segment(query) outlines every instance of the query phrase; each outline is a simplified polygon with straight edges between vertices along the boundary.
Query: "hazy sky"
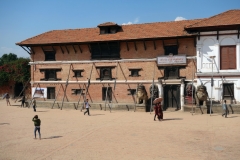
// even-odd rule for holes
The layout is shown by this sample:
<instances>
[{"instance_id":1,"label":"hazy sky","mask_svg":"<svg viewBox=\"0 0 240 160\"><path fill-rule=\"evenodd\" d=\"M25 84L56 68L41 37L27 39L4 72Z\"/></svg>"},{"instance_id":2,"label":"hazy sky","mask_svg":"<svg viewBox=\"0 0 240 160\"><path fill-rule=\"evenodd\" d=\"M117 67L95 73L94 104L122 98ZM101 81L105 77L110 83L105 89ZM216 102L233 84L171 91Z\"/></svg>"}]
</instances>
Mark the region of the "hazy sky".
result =
<instances>
[{"instance_id":1,"label":"hazy sky","mask_svg":"<svg viewBox=\"0 0 240 160\"><path fill-rule=\"evenodd\" d=\"M21 57L29 57L28 53L20 47L14 44L26 39L51 30L86 28L95 27L99 24L106 22L114 22L120 25L125 24L134 24L154 22L173 21L177 19L190 19L207 18L231 9L240 9L240 0L0 0L0 57L6 53L13 53Z\"/></svg>"}]
</instances>

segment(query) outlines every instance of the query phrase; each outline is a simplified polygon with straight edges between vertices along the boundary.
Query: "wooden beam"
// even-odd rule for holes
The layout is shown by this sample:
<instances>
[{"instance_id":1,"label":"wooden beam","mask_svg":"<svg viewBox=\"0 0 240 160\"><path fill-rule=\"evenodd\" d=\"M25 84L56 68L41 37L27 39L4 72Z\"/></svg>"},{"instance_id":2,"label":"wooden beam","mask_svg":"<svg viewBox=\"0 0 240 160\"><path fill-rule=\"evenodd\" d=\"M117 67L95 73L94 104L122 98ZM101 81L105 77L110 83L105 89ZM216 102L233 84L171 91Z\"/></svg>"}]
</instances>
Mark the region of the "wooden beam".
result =
<instances>
[{"instance_id":1,"label":"wooden beam","mask_svg":"<svg viewBox=\"0 0 240 160\"><path fill-rule=\"evenodd\" d=\"M31 53L22 46L21 46L23 49L31 55Z\"/></svg>"},{"instance_id":2,"label":"wooden beam","mask_svg":"<svg viewBox=\"0 0 240 160\"><path fill-rule=\"evenodd\" d=\"M69 55L69 51L66 44L65 47Z\"/></svg>"},{"instance_id":3,"label":"wooden beam","mask_svg":"<svg viewBox=\"0 0 240 160\"><path fill-rule=\"evenodd\" d=\"M82 50L80 44L78 46L81 53L82 53Z\"/></svg>"},{"instance_id":4,"label":"wooden beam","mask_svg":"<svg viewBox=\"0 0 240 160\"><path fill-rule=\"evenodd\" d=\"M74 49L75 53L77 52L74 46L75 45L72 45L73 49Z\"/></svg>"},{"instance_id":5,"label":"wooden beam","mask_svg":"<svg viewBox=\"0 0 240 160\"><path fill-rule=\"evenodd\" d=\"M134 41L135 50L137 51L136 41Z\"/></svg>"},{"instance_id":6,"label":"wooden beam","mask_svg":"<svg viewBox=\"0 0 240 160\"><path fill-rule=\"evenodd\" d=\"M153 42L155 51L156 49L156 44L154 39Z\"/></svg>"},{"instance_id":7,"label":"wooden beam","mask_svg":"<svg viewBox=\"0 0 240 160\"><path fill-rule=\"evenodd\" d=\"M35 52L33 48L34 47L30 47L33 54L35 54Z\"/></svg>"},{"instance_id":8,"label":"wooden beam","mask_svg":"<svg viewBox=\"0 0 240 160\"><path fill-rule=\"evenodd\" d=\"M91 48L89 44L88 43L89 52L92 53L91 50Z\"/></svg>"},{"instance_id":9,"label":"wooden beam","mask_svg":"<svg viewBox=\"0 0 240 160\"><path fill-rule=\"evenodd\" d=\"M129 48L127 40L126 43L127 49L129 52Z\"/></svg>"},{"instance_id":10,"label":"wooden beam","mask_svg":"<svg viewBox=\"0 0 240 160\"><path fill-rule=\"evenodd\" d=\"M42 46L41 47L42 51L45 52Z\"/></svg>"},{"instance_id":11,"label":"wooden beam","mask_svg":"<svg viewBox=\"0 0 240 160\"><path fill-rule=\"evenodd\" d=\"M145 51L146 49L146 45L144 39L143 42Z\"/></svg>"},{"instance_id":12,"label":"wooden beam","mask_svg":"<svg viewBox=\"0 0 240 160\"><path fill-rule=\"evenodd\" d=\"M61 50L64 55L64 49L63 51L61 44L60 46Z\"/></svg>"},{"instance_id":13,"label":"wooden beam","mask_svg":"<svg viewBox=\"0 0 240 160\"><path fill-rule=\"evenodd\" d=\"M55 50L53 46L51 46L53 50L54 52Z\"/></svg>"},{"instance_id":14,"label":"wooden beam","mask_svg":"<svg viewBox=\"0 0 240 160\"><path fill-rule=\"evenodd\" d=\"M240 32L240 27L238 30L238 36L237 36L239 40Z\"/></svg>"}]
</instances>

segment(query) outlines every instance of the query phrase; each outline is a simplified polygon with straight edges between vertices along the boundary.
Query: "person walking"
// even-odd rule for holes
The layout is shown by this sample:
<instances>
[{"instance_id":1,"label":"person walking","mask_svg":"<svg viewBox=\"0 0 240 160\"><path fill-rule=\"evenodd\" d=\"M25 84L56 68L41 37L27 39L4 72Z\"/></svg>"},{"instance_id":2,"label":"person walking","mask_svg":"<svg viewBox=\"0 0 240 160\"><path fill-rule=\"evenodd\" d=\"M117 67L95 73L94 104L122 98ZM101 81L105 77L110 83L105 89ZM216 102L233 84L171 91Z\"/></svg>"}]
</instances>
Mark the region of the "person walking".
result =
<instances>
[{"instance_id":1,"label":"person walking","mask_svg":"<svg viewBox=\"0 0 240 160\"><path fill-rule=\"evenodd\" d=\"M222 107L223 109L223 111L222 118L225 114L225 118L227 118L227 114L228 108L227 107L226 100L224 100L224 103Z\"/></svg>"},{"instance_id":2,"label":"person walking","mask_svg":"<svg viewBox=\"0 0 240 160\"><path fill-rule=\"evenodd\" d=\"M160 119L160 112L159 114L160 110L160 106L159 103L156 103L154 107L155 114L154 117L154 121L156 121L156 115L159 121Z\"/></svg>"},{"instance_id":3,"label":"person walking","mask_svg":"<svg viewBox=\"0 0 240 160\"><path fill-rule=\"evenodd\" d=\"M10 101L10 97L8 93L7 92L5 99L6 98L7 105L8 107L8 103L11 107Z\"/></svg>"},{"instance_id":4,"label":"person walking","mask_svg":"<svg viewBox=\"0 0 240 160\"><path fill-rule=\"evenodd\" d=\"M36 101L34 97L32 100L33 108L34 112L36 112Z\"/></svg>"},{"instance_id":5,"label":"person walking","mask_svg":"<svg viewBox=\"0 0 240 160\"><path fill-rule=\"evenodd\" d=\"M25 96L24 94L21 100L21 107L24 107L25 101Z\"/></svg>"},{"instance_id":6,"label":"person walking","mask_svg":"<svg viewBox=\"0 0 240 160\"><path fill-rule=\"evenodd\" d=\"M36 139L36 132L38 131L39 136L39 140L41 140L41 136L40 129L41 121L38 117L38 115L35 115L32 120L34 123L35 128L34 129L34 134L35 138L33 139Z\"/></svg>"},{"instance_id":7,"label":"person walking","mask_svg":"<svg viewBox=\"0 0 240 160\"><path fill-rule=\"evenodd\" d=\"M88 101L88 100L87 98L85 102L84 102L86 110L84 113L84 116L87 112L90 117L89 108L90 106L91 108L91 106Z\"/></svg>"}]
</instances>

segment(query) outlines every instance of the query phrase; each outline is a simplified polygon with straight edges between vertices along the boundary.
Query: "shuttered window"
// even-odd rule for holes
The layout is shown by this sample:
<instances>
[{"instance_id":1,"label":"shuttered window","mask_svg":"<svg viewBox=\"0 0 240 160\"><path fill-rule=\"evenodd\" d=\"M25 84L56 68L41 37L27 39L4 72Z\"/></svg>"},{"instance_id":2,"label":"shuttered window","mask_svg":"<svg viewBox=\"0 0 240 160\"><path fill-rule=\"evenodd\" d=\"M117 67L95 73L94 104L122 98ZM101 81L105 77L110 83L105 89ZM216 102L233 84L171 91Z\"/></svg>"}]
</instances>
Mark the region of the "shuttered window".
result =
<instances>
[{"instance_id":1,"label":"shuttered window","mask_svg":"<svg viewBox=\"0 0 240 160\"><path fill-rule=\"evenodd\" d=\"M221 70L232 69L236 69L236 46L221 46L220 49L220 68Z\"/></svg>"}]
</instances>

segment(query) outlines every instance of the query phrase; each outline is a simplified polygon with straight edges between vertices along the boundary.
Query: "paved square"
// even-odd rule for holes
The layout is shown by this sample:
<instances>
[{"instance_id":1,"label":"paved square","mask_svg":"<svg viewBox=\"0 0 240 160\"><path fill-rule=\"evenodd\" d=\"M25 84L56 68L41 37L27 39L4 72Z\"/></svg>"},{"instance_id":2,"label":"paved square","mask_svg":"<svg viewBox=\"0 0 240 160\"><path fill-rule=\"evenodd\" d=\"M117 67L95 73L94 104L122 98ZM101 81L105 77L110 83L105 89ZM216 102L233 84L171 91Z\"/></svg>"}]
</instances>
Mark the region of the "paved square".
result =
<instances>
[{"instance_id":1,"label":"paved square","mask_svg":"<svg viewBox=\"0 0 240 160\"><path fill-rule=\"evenodd\" d=\"M199 160L235 160L240 158L240 114L230 114L228 118L224 118L220 115L214 113L212 116L205 114L199 114L193 115L187 112L164 112L164 122L153 121L153 114L143 112L121 111L112 111L112 112L100 110L90 110L91 116L83 115L83 112L76 110L37 108L37 112L33 112L33 108L20 108L20 102L15 103L11 101L12 106L6 106L5 100L0 100L0 160L16 159L22 160L45 159L76 160L80 159L93 160L134 160L132 159L143 160L161 159L172 160L190 159ZM32 118L36 113L42 121L41 130L42 140L33 140L34 135L33 133L34 127Z\"/></svg>"}]
</instances>

